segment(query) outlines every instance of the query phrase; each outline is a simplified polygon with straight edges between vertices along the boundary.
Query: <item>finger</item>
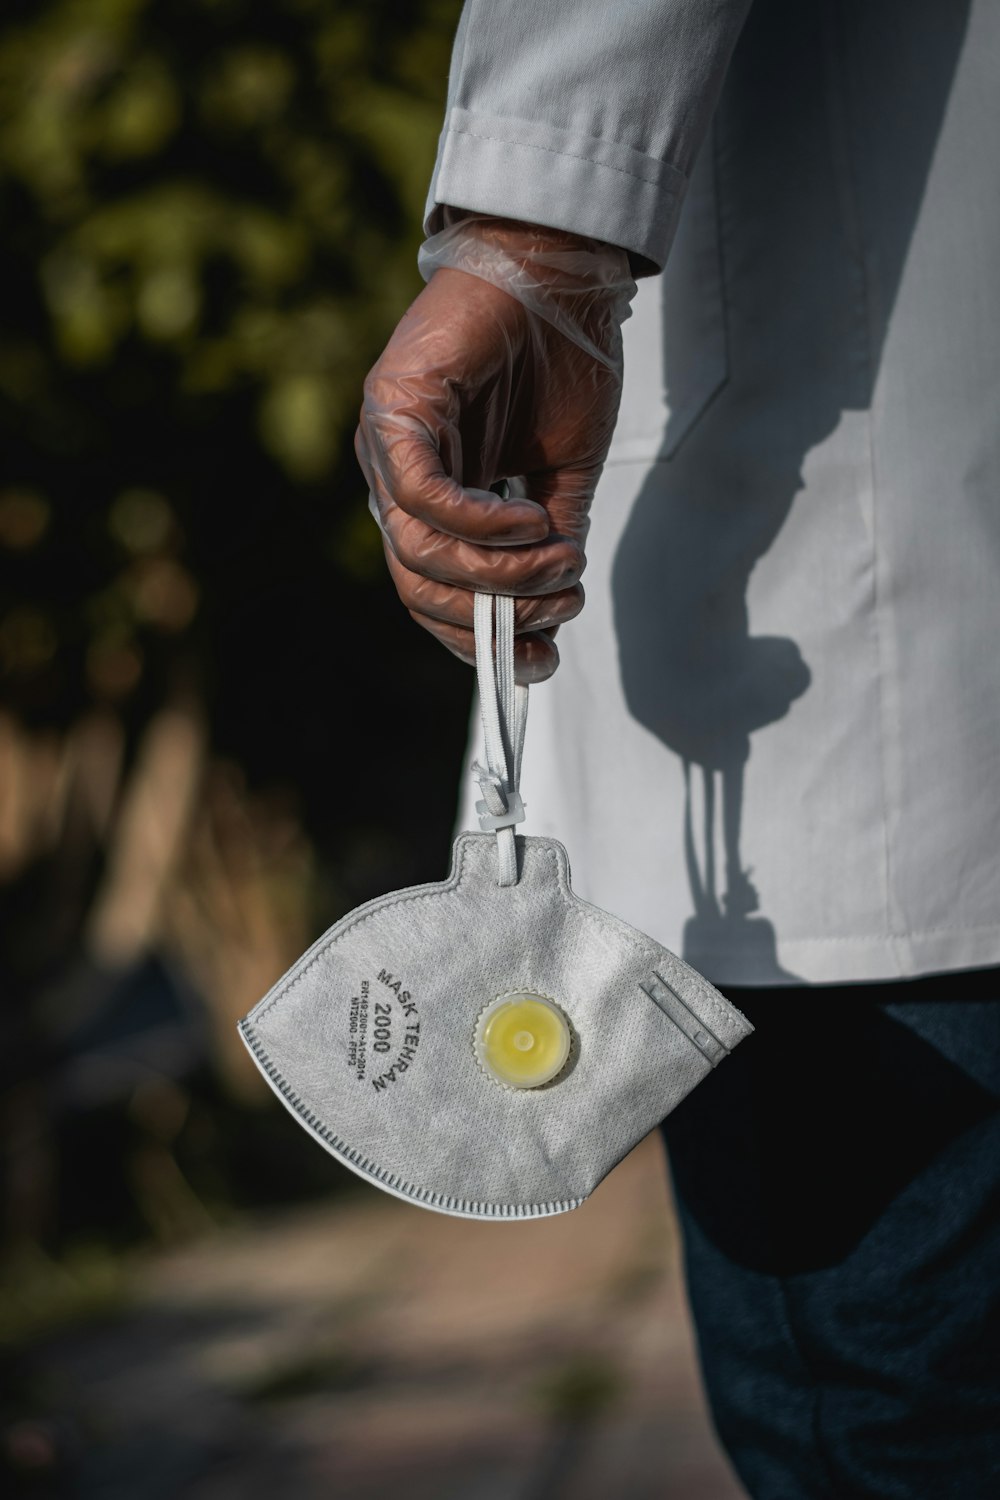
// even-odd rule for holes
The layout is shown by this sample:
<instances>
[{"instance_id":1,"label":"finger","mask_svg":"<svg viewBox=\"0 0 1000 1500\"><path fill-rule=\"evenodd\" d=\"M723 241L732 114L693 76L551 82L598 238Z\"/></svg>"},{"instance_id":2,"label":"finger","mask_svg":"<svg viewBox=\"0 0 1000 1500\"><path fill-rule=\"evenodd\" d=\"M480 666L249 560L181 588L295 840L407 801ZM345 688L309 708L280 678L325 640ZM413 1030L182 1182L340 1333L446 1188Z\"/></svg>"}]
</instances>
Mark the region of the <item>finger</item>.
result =
<instances>
[{"instance_id":1,"label":"finger","mask_svg":"<svg viewBox=\"0 0 1000 1500\"><path fill-rule=\"evenodd\" d=\"M543 539L550 530L549 520L543 508L522 495L504 499L490 491L458 485L444 473L439 453L432 449L418 455L414 438L414 464L424 467L419 487L417 481L402 480L395 485L386 477L387 465L373 456L370 422L367 431L364 411L354 439L355 452L371 492L389 497L405 511L416 516L425 515L432 530L483 545L506 546L519 545L526 541ZM420 487L429 504L422 506L416 489Z\"/></svg>"},{"instance_id":2,"label":"finger","mask_svg":"<svg viewBox=\"0 0 1000 1500\"><path fill-rule=\"evenodd\" d=\"M369 455L377 457L382 481L397 507L441 533L477 544L512 545L544 539L551 528L544 508L524 496L505 500L485 489L462 486L446 472L441 452L425 432L400 429L398 418L390 419L367 413L361 424Z\"/></svg>"},{"instance_id":3,"label":"finger","mask_svg":"<svg viewBox=\"0 0 1000 1500\"><path fill-rule=\"evenodd\" d=\"M468 590L526 597L562 592L577 585L586 563L581 543L572 537L550 535L544 542L513 548L491 548L448 537L396 507L376 482L375 494L384 537L398 560L412 573Z\"/></svg>"},{"instance_id":4,"label":"finger","mask_svg":"<svg viewBox=\"0 0 1000 1500\"><path fill-rule=\"evenodd\" d=\"M536 632L515 638L515 681L526 685L543 681L553 674L559 662L559 653L552 636L553 632ZM474 666L476 658L474 632L410 610L412 618L467 664Z\"/></svg>"},{"instance_id":5,"label":"finger","mask_svg":"<svg viewBox=\"0 0 1000 1500\"><path fill-rule=\"evenodd\" d=\"M525 476L525 484L532 497L546 511L553 532L584 539L589 528L589 513L602 466L597 463L535 472Z\"/></svg>"},{"instance_id":6,"label":"finger","mask_svg":"<svg viewBox=\"0 0 1000 1500\"><path fill-rule=\"evenodd\" d=\"M469 630L473 629L475 593L468 590L438 582L406 569L386 543L385 552L388 568L401 600L409 610ZM576 617L583 607L584 593L582 583L554 594L515 599L515 636L555 627Z\"/></svg>"},{"instance_id":7,"label":"finger","mask_svg":"<svg viewBox=\"0 0 1000 1500\"><path fill-rule=\"evenodd\" d=\"M374 475L378 473L385 488L399 507L446 534L479 543L509 545L542 538L549 532L549 520L541 507L521 495L508 501L482 488L464 487L448 475L440 447L432 441L423 422L408 416L379 410L367 393L379 385L370 377L355 439L355 453L371 487ZM450 427L439 434L439 444L446 445L451 455L448 466L461 466L461 436Z\"/></svg>"}]
</instances>

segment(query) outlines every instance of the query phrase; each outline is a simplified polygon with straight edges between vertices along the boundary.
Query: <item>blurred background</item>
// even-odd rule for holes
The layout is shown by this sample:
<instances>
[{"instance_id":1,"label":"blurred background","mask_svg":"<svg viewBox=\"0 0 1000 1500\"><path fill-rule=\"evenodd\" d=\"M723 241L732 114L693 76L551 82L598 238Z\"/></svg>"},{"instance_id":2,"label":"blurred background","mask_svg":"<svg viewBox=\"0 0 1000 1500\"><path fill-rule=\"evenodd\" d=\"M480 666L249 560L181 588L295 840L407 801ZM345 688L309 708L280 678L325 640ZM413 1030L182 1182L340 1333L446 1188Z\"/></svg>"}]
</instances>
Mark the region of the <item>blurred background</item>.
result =
<instances>
[{"instance_id":1,"label":"blurred background","mask_svg":"<svg viewBox=\"0 0 1000 1500\"><path fill-rule=\"evenodd\" d=\"M722 1500L737 1493L712 1445L696 1381L660 1145L651 1138L577 1215L531 1226L465 1225L388 1199L343 1172L272 1102L233 1025L325 926L373 894L446 874L473 676L412 624L389 586L351 445L364 375L420 284L415 261L460 0L4 0L0 31L0 1003L4 1215L0 1473L6 1493L165 1500L169 1497L379 1496L404 1483L411 1497L673 1496Z\"/></svg>"}]
</instances>

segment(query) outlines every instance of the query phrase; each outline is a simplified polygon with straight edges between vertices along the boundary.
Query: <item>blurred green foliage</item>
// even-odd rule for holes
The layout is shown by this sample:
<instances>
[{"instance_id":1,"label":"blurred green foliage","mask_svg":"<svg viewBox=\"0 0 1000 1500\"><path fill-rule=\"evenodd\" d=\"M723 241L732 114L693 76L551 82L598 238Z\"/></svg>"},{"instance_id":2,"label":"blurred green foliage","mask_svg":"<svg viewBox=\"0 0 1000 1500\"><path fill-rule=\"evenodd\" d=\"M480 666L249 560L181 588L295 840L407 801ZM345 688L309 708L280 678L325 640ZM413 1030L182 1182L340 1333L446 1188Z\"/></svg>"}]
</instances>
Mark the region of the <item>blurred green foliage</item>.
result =
<instances>
[{"instance_id":1,"label":"blurred green foliage","mask_svg":"<svg viewBox=\"0 0 1000 1500\"><path fill-rule=\"evenodd\" d=\"M296 782L322 841L332 743L320 689L338 680L341 700L370 722L366 704L396 690L455 699L443 712L442 733L462 722L468 698L467 674L436 656L392 604L351 443L364 375L420 283L415 264L422 209L434 158L459 0L7 0L0 21L0 461L0 692L24 720L66 726L92 703L112 706L133 729L181 682L209 705L213 744L248 769L252 782ZM358 759L373 765L369 729ZM385 674L402 656L412 669Z\"/></svg>"},{"instance_id":2,"label":"blurred green foliage","mask_svg":"<svg viewBox=\"0 0 1000 1500\"><path fill-rule=\"evenodd\" d=\"M226 392L246 381L256 389L259 441L298 479L327 475L355 403L359 367L378 327L386 328L413 283L411 242L432 160L454 4L346 0L66 0L48 4L8 5L0 61L0 155L15 255L46 315L46 339L8 342L3 351L3 391L16 404L57 379L57 368L95 369L128 355L131 340L171 354L180 388L194 394Z\"/></svg>"}]
</instances>

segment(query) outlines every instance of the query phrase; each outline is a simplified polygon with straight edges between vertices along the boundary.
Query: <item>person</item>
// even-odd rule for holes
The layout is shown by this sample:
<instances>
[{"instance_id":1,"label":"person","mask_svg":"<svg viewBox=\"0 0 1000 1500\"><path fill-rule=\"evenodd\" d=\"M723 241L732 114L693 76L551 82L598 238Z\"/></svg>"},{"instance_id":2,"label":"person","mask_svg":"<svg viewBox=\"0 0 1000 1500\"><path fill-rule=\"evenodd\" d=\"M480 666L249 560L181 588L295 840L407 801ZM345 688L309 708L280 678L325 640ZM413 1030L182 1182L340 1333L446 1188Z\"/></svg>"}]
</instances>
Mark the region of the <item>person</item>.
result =
<instances>
[{"instance_id":1,"label":"person","mask_svg":"<svg viewBox=\"0 0 1000 1500\"><path fill-rule=\"evenodd\" d=\"M1000 1493L1000 684L1000 206L993 166L1000 143L1000 8L985 0L548 0L467 1L455 40L446 119L427 203L423 265L428 280L369 376L357 441L398 592L416 620L468 661L475 590L515 595L520 680L537 682L523 773L531 830L566 839L579 891L681 953L749 1015L758 1032L664 1122L705 1385L720 1439L754 1500L982 1500Z\"/></svg>"}]
</instances>

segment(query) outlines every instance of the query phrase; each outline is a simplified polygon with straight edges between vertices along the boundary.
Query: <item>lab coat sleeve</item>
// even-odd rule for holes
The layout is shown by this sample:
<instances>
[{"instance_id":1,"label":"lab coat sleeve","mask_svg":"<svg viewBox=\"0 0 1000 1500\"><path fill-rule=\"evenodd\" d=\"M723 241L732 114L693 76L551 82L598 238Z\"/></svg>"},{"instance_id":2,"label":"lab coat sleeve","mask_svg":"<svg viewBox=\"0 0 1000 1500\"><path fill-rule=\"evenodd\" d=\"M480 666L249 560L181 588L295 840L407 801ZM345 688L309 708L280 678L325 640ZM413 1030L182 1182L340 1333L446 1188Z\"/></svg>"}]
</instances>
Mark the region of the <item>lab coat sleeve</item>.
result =
<instances>
[{"instance_id":1,"label":"lab coat sleeve","mask_svg":"<svg viewBox=\"0 0 1000 1500\"><path fill-rule=\"evenodd\" d=\"M424 230L430 234L443 225L442 204L566 229L615 244L663 269L690 171L710 120L732 52L751 0L466 0L455 38L450 71L446 116L425 209Z\"/></svg>"}]
</instances>

